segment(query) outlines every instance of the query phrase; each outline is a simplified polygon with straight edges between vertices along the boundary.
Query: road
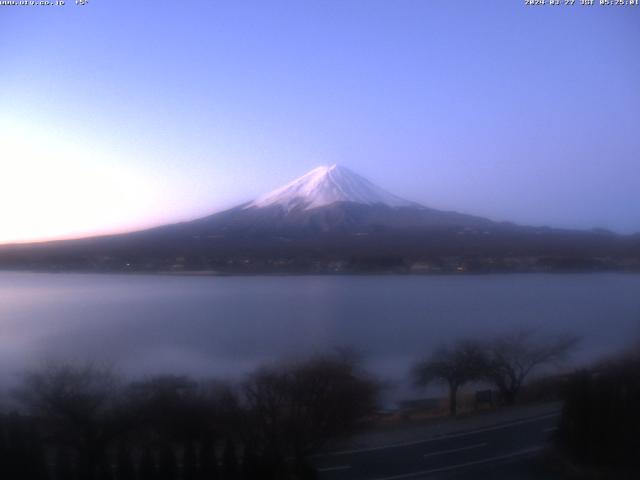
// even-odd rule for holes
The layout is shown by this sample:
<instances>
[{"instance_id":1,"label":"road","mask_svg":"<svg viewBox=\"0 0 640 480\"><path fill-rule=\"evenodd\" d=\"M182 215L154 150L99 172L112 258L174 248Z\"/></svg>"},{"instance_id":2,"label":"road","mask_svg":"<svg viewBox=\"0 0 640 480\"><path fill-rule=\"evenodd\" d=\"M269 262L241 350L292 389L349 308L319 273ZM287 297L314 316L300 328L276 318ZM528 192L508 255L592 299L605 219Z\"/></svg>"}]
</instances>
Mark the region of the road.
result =
<instances>
[{"instance_id":1,"label":"road","mask_svg":"<svg viewBox=\"0 0 640 480\"><path fill-rule=\"evenodd\" d=\"M315 460L321 480L353 480L454 479L527 479L550 478L535 472L535 464L530 460L548 443L557 423L559 413L548 413L537 416L458 433L373 447L339 451L317 456Z\"/></svg>"}]
</instances>

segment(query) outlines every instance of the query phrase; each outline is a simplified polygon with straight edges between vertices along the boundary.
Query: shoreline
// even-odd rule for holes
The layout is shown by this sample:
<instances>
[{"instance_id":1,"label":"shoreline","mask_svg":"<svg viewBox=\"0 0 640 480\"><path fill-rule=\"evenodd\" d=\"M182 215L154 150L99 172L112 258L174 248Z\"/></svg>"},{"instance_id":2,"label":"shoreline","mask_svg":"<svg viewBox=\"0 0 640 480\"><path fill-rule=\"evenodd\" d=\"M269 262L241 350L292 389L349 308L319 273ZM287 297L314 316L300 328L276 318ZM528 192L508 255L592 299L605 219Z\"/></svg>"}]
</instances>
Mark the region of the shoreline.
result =
<instances>
[{"instance_id":1,"label":"shoreline","mask_svg":"<svg viewBox=\"0 0 640 480\"><path fill-rule=\"evenodd\" d=\"M594 275L603 274L640 275L640 270L613 269L609 270L536 270L523 271L453 272L413 272L391 271L361 272L226 272L212 270L174 271L110 271L88 270L40 270L6 269L0 268L0 274L41 274L62 275L66 274L81 275L108 275L141 276L197 277L387 277L391 276L424 277L470 277L493 276L528 275Z\"/></svg>"}]
</instances>

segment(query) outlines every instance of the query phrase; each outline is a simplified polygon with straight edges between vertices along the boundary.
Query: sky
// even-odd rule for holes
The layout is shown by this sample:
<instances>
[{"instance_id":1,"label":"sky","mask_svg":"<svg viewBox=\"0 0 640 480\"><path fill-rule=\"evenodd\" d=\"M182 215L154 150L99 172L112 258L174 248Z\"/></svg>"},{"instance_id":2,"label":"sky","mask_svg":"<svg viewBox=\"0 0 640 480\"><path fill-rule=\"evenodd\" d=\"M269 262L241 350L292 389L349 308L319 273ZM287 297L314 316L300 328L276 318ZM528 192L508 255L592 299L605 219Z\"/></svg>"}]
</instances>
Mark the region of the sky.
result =
<instances>
[{"instance_id":1,"label":"sky","mask_svg":"<svg viewBox=\"0 0 640 480\"><path fill-rule=\"evenodd\" d=\"M576 228L601 227L624 233L640 232L640 6L525 6L523 1L322 0L292 1L162 1L90 0L86 6L0 6L0 243L74 237L130 230L195 218L253 199L319 165L341 163L395 194L433 207L526 224Z\"/></svg>"}]
</instances>

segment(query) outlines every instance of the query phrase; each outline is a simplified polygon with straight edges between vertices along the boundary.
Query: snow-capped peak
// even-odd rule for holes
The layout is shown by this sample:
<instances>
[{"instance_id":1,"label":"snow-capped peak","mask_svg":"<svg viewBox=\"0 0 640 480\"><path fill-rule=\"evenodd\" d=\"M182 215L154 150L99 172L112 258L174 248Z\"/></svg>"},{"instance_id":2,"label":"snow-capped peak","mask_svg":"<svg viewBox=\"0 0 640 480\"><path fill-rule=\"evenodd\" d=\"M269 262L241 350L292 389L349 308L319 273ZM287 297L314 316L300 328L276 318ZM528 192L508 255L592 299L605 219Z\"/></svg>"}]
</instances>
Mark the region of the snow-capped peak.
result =
<instances>
[{"instance_id":1,"label":"snow-capped peak","mask_svg":"<svg viewBox=\"0 0 640 480\"><path fill-rule=\"evenodd\" d=\"M248 204L243 208L262 207L280 205L288 211L298 208L308 210L332 204L336 202L352 202L370 205L381 204L392 207L405 207L418 205L387 192L366 179L345 167L334 164L330 166L320 166L295 180L263 196Z\"/></svg>"}]
</instances>

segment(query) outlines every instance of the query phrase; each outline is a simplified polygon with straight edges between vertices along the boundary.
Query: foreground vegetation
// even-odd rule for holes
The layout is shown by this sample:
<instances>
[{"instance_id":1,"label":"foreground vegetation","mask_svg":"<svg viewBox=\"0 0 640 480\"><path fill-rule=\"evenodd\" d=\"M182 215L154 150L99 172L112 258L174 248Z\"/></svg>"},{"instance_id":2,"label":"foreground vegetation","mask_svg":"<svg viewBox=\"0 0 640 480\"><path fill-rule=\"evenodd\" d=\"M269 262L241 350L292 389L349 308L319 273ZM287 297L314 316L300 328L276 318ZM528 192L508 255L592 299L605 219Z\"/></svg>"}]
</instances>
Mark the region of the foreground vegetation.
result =
<instances>
[{"instance_id":1,"label":"foreground vegetation","mask_svg":"<svg viewBox=\"0 0 640 480\"><path fill-rule=\"evenodd\" d=\"M572 375L567 389L564 407L558 429L557 442L564 459L565 474L581 478L614 478L619 479L640 478L640 345L619 357L601 363L591 368L582 370Z\"/></svg>"},{"instance_id":2,"label":"foreground vegetation","mask_svg":"<svg viewBox=\"0 0 640 480\"><path fill-rule=\"evenodd\" d=\"M0 416L0 477L18 480L96 480L297 479L315 478L314 471L307 462L307 456L330 440L353 431L375 409L378 386L349 360L335 356L324 356L299 363L259 369L235 388L219 383L199 383L185 377L162 376L130 384L121 384L111 371L93 366L77 367L66 365L54 366L29 374L18 394L24 412Z\"/></svg>"},{"instance_id":3,"label":"foreground vegetation","mask_svg":"<svg viewBox=\"0 0 640 480\"><path fill-rule=\"evenodd\" d=\"M566 358L578 342L578 338L572 335L566 334L553 337L543 336L531 329L522 329L485 341L470 339L462 339L450 345L443 345L428 357L414 364L412 371L415 383L420 386L426 386L433 382L445 383L449 391L449 413L456 416L459 389L468 383L485 384L495 389L498 395L496 400L508 405L514 404L527 377L538 368L548 365L557 364ZM489 401L493 402L493 392L489 389Z\"/></svg>"},{"instance_id":4,"label":"foreground vegetation","mask_svg":"<svg viewBox=\"0 0 640 480\"><path fill-rule=\"evenodd\" d=\"M365 425L377 413L381 383L360 368L350 355L344 352L310 358L304 361L259 368L240 382L196 381L188 377L164 375L126 383L109 369L93 365L50 365L28 374L13 395L14 407L0 412L0 478L27 480L300 480L317 478L308 458L332 441L346 437ZM552 391L553 397L566 399L556 439L557 466L579 478L633 478L640 468L640 414L640 347L623 356L571 374L544 377L528 384L530 390ZM450 414L456 414L458 390L468 383L490 387L477 393L489 393L492 403L510 405L526 396L525 382L535 369L560 363L571 351L578 339L569 335L544 337L530 330L521 330L486 341L462 340L441 347L413 366L412 377L421 386L437 380L448 386Z\"/></svg>"}]
</instances>

